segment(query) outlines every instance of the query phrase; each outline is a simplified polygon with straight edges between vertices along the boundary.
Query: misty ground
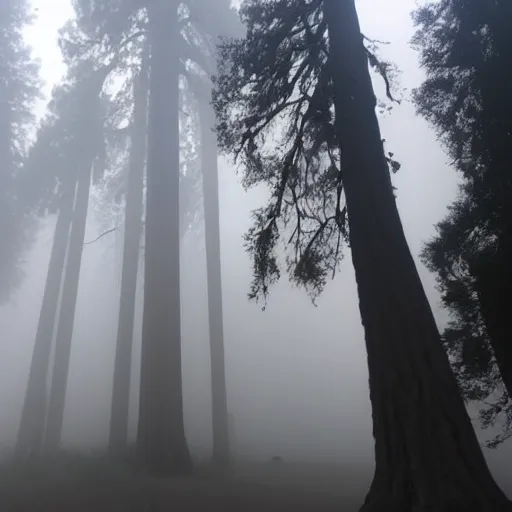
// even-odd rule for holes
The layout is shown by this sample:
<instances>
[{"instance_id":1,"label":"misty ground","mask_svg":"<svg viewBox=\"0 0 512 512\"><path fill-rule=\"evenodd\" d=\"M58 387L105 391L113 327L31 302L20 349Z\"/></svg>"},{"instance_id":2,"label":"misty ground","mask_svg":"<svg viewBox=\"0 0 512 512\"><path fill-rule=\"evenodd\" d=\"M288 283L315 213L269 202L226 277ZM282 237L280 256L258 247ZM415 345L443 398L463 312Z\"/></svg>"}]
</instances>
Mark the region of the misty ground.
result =
<instances>
[{"instance_id":1,"label":"misty ground","mask_svg":"<svg viewBox=\"0 0 512 512\"><path fill-rule=\"evenodd\" d=\"M103 460L80 457L67 457L51 463L47 461L21 468L7 463L0 472L0 509L11 512L103 512L152 512L174 510L270 511L327 511L347 512L356 511L360 506L369 483L368 473L332 464L306 463L285 461L281 463L264 462L238 463L231 477L220 476L208 466L200 465L194 477L184 478L152 479L135 475L122 466Z\"/></svg>"}]
</instances>

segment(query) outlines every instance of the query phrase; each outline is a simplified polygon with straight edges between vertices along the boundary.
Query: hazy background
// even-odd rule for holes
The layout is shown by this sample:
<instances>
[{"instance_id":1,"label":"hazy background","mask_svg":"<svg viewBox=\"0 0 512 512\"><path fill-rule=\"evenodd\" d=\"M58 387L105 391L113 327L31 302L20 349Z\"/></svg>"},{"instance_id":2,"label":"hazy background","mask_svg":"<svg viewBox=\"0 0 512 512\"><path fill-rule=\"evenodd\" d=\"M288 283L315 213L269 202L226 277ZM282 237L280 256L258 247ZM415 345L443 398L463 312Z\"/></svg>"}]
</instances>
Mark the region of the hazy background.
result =
<instances>
[{"instance_id":1,"label":"hazy background","mask_svg":"<svg viewBox=\"0 0 512 512\"><path fill-rule=\"evenodd\" d=\"M278 453L288 459L323 459L372 468L373 450L365 349L352 264L348 251L339 276L326 288L315 309L303 291L291 289L285 280L274 288L266 311L246 299L252 272L240 238L250 224L249 211L264 202L261 190L246 194L238 183L234 167L221 160L220 201L225 339L229 410L235 419L236 449L240 456L266 458ZM394 179L399 207L412 253L416 256L457 191L457 179L433 133L422 119L415 116L407 94L423 80L414 51L408 46L413 30L409 12L416 6L413 0L358 0L362 29L368 37L389 41L384 54L402 69L401 85L407 89L403 102L380 124L389 149L403 165ZM115 232L84 248L64 426L63 445L77 447L102 447L107 440L117 315L119 274L116 265ZM9 305L0 309L0 328L3 335L0 365L0 447L15 443L51 246L53 223L50 219L27 263L27 280ZM210 383L204 242L189 236L183 250L183 344L185 412L188 440L193 450L206 453L210 445ZM31 0L40 17L25 34L41 63L46 95L65 71L56 42L57 30L72 14L68 0ZM510 440L497 451L484 450L499 481L503 483L512 448ZM420 273L440 327L446 322L446 312L439 309L439 298L433 278L417 259ZM86 237L86 242L99 234L92 200ZM132 426L135 433L136 403L133 399ZM138 361L139 343L134 354ZM44 113L44 101L38 113ZM139 387L135 378L134 391Z\"/></svg>"}]
</instances>

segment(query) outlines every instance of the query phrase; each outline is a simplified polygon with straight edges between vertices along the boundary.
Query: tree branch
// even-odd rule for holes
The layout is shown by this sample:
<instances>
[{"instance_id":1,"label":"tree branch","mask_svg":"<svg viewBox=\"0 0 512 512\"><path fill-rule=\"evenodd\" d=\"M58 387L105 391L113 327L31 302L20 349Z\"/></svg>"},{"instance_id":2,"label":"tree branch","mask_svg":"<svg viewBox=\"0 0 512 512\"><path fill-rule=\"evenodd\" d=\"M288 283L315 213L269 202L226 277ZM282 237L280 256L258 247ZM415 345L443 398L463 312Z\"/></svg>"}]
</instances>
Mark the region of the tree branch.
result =
<instances>
[{"instance_id":1,"label":"tree branch","mask_svg":"<svg viewBox=\"0 0 512 512\"><path fill-rule=\"evenodd\" d=\"M83 245L87 245L92 244L96 242L104 236L108 234L117 230L117 226L106 231L93 240L88 242L84 242Z\"/></svg>"}]
</instances>

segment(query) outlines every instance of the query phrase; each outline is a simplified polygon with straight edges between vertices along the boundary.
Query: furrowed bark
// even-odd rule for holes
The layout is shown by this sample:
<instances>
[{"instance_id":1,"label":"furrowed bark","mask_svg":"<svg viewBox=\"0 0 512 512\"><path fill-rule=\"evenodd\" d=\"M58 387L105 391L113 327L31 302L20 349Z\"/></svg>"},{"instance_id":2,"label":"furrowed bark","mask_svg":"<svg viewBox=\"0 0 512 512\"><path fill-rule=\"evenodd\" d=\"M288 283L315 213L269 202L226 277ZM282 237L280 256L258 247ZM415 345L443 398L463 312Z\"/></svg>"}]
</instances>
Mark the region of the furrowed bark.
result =
<instances>
[{"instance_id":1,"label":"furrowed bark","mask_svg":"<svg viewBox=\"0 0 512 512\"><path fill-rule=\"evenodd\" d=\"M433 315L406 240L396 205L375 110L376 104L354 0L324 0L324 14L329 26L330 60L335 90L336 125L342 148L342 167L349 220L351 251L355 270L368 356L376 468L371 488L362 509L366 512L487 511L509 510L509 503L492 478L476 437L443 348Z\"/></svg>"}]
</instances>

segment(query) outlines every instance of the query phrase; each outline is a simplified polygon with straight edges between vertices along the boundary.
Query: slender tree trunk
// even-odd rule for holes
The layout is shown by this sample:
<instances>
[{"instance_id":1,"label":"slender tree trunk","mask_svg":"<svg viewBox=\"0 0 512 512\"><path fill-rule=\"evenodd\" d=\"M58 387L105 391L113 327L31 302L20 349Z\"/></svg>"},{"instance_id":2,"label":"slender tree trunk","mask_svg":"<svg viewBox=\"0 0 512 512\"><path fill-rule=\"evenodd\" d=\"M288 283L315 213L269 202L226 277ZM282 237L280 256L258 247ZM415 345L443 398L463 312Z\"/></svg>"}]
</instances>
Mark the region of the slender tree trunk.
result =
<instances>
[{"instance_id":1,"label":"slender tree trunk","mask_svg":"<svg viewBox=\"0 0 512 512\"><path fill-rule=\"evenodd\" d=\"M220 241L219 199L218 182L218 157L216 136L213 130L214 126L214 114L212 108L208 105L202 104L200 108L201 138L201 164L203 179L204 220L205 230L209 324L212 401L213 453L214 462L223 466L228 466L230 462L229 432L226 389L222 296Z\"/></svg>"},{"instance_id":2,"label":"slender tree trunk","mask_svg":"<svg viewBox=\"0 0 512 512\"><path fill-rule=\"evenodd\" d=\"M70 179L68 186L63 192L53 239L53 243L35 341L26 393L23 407L16 448L16 456L22 460L39 454L41 449L44 435L46 418L47 384L50 357L59 298L73 212L73 205L76 189L76 180Z\"/></svg>"},{"instance_id":3,"label":"slender tree trunk","mask_svg":"<svg viewBox=\"0 0 512 512\"><path fill-rule=\"evenodd\" d=\"M368 356L370 395L372 405L376 464L373 482L362 510L390 512L495 511L508 509L508 502L490 474L441 343L435 321L406 241L394 197L375 110L376 104L354 0L324 0L324 13L330 29L330 59L335 89L336 124L342 147L342 167L350 227L350 240Z\"/></svg>"},{"instance_id":4,"label":"slender tree trunk","mask_svg":"<svg viewBox=\"0 0 512 512\"><path fill-rule=\"evenodd\" d=\"M183 412L181 346L180 301L180 276L179 135L178 14L177 1L155 2L148 10L151 53L146 215L145 230L144 299L138 444L140 461L150 473L157 474L189 471L193 467L185 436Z\"/></svg>"},{"instance_id":5,"label":"slender tree trunk","mask_svg":"<svg viewBox=\"0 0 512 512\"><path fill-rule=\"evenodd\" d=\"M52 451L58 449L61 439L70 357L81 264L83 246L87 215L91 177L91 161L80 170L80 171L70 236L68 254L63 287L61 305L55 344L55 356L49 401L45 443L45 449Z\"/></svg>"},{"instance_id":6,"label":"slender tree trunk","mask_svg":"<svg viewBox=\"0 0 512 512\"><path fill-rule=\"evenodd\" d=\"M123 247L122 270L119 313L111 411L109 448L112 453L118 454L127 450L131 366L136 295L142 225L143 193L143 178L146 153L146 137L148 90L147 67L143 66L134 89L134 110L132 124L131 148L125 214L125 229Z\"/></svg>"}]
</instances>

